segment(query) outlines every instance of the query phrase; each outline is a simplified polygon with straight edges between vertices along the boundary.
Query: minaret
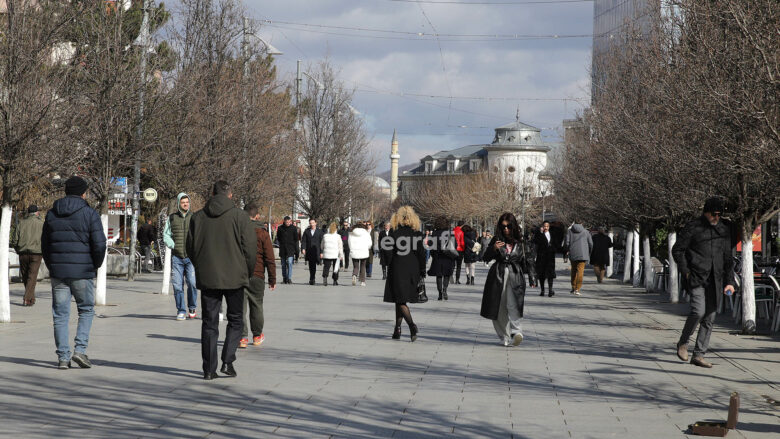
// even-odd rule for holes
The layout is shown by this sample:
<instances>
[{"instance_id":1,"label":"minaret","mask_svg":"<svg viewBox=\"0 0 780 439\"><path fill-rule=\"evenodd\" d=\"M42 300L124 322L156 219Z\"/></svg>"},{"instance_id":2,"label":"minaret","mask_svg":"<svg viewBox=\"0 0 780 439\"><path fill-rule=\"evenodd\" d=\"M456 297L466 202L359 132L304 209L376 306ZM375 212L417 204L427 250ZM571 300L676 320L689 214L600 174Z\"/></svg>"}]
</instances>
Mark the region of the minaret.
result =
<instances>
[{"instance_id":1,"label":"minaret","mask_svg":"<svg viewBox=\"0 0 780 439\"><path fill-rule=\"evenodd\" d=\"M398 193L398 161L400 158L398 151L398 143L395 128L394 130L391 146L391 153L390 157L391 161L391 172L390 193L391 201L395 201L397 197Z\"/></svg>"}]
</instances>

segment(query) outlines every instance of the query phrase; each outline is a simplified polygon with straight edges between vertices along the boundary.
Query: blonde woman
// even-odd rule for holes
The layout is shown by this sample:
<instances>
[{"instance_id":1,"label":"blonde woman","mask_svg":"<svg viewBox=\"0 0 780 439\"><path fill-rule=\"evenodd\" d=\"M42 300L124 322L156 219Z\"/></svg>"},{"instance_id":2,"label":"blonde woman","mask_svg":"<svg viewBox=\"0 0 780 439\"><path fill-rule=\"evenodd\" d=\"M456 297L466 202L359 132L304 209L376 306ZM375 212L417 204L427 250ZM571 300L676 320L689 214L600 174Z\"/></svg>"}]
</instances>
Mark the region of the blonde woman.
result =
<instances>
[{"instance_id":1,"label":"blonde woman","mask_svg":"<svg viewBox=\"0 0 780 439\"><path fill-rule=\"evenodd\" d=\"M401 206L391 220L391 227L390 238L385 241L389 251L390 259L384 294L384 302L394 303L396 315L395 327L392 335L392 339L400 339L402 320L405 320L409 328L412 343L417 339L418 329L413 321L408 303L417 303L417 287L419 282L425 275L425 250L423 246L423 236L420 231L420 220L411 206Z\"/></svg>"},{"instance_id":2,"label":"blonde woman","mask_svg":"<svg viewBox=\"0 0 780 439\"><path fill-rule=\"evenodd\" d=\"M323 270L322 277L324 286L328 286L328 274L332 266L332 272L333 286L338 285L339 266L339 262L344 260L343 241L338 231L338 227L337 223L333 222L329 226L328 232L323 237L322 243L323 261Z\"/></svg>"}]
</instances>

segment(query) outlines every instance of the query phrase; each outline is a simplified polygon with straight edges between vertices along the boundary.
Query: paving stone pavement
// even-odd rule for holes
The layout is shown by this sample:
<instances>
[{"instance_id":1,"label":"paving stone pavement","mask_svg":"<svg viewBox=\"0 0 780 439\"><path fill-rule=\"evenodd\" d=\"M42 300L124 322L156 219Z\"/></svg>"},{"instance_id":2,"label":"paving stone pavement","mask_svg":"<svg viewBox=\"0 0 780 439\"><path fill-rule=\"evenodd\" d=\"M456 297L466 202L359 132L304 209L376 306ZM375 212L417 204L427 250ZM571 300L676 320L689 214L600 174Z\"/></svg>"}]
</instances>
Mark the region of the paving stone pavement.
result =
<instances>
[{"instance_id":1,"label":"paving stone pavement","mask_svg":"<svg viewBox=\"0 0 780 439\"><path fill-rule=\"evenodd\" d=\"M0 436L24 438L51 437L112 437L307 438L311 437L398 438L479 437L492 438L687 438L687 425L698 420L725 419L731 391L739 391L742 402L738 429L729 438L780 438L780 395L780 337L730 335L735 328L727 317L719 316L711 342L713 369L705 370L677 360L674 347L688 306L659 303L659 297L610 280L600 285L587 275L581 298L568 294L566 270L560 270L556 297L539 297L535 288L526 295L523 344L511 349L499 345L490 321L479 317L481 286L452 285L448 301L437 302L433 279L428 280L431 302L410 306L421 337L412 344L404 324L402 341L391 341L393 306L382 302L383 281L374 277L365 288L349 286L349 276L342 272L342 286L307 286L305 266L296 264L293 285L279 285L275 292L265 291L266 343L240 351L235 364L239 377L202 381L200 350L200 320L176 322L173 297L158 294L161 274L141 275L137 282L109 281L108 306L97 307L88 352L95 366L91 369L56 370L50 307L50 286L46 281L38 285L38 304L31 308L21 307L22 285L12 285L12 317L17 323L0 325ZM71 316L71 336L75 335L75 303ZM481 266L476 280L484 282L486 270Z\"/></svg>"}]
</instances>

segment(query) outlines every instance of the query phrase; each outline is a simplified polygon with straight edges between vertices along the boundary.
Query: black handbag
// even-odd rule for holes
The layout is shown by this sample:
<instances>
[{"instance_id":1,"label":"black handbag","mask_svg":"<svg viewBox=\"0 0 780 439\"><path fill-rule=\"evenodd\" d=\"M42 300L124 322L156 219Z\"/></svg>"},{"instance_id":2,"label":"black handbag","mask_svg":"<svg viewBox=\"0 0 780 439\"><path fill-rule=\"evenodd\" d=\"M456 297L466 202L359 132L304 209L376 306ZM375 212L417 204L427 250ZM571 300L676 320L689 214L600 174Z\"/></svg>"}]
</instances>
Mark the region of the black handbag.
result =
<instances>
[{"instance_id":1,"label":"black handbag","mask_svg":"<svg viewBox=\"0 0 780 439\"><path fill-rule=\"evenodd\" d=\"M456 239L452 233L449 233L445 249L443 251L446 256L452 259L457 259L460 255L457 249L457 244Z\"/></svg>"},{"instance_id":2,"label":"black handbag","mask_svg":"<svg viewBox=\"0 0 780 439\"><path fill-rule=\"evenodd\" d=\"M415 303L424 303L428 301L428 298L426 292L425 279L421 277L418 283L417 288L417 302Z\"/></svg>"}]
</instances>

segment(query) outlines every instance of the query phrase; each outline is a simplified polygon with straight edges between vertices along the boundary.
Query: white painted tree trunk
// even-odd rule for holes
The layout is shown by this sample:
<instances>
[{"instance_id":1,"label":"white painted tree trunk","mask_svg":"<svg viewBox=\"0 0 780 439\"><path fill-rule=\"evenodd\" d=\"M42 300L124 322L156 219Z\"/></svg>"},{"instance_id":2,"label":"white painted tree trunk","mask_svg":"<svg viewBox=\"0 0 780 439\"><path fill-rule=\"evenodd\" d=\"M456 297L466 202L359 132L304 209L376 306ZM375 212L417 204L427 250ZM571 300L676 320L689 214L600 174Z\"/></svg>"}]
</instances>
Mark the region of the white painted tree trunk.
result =
<instances>
[{"instance_id":1,"label":"white painted tree trunk","mask_svg":"<svg viewBox=\"0 0 780 439\"><path fill-rule=\"evenodd\" d=\"M2 218L0 221L0 323L10 323L11 321L9 271L9 251L11 222L13 211L10 204L4 203L2 207Z\"/></svg>"},{"instance_id":2,"label":"white painted tree trunk","mask_svg":"<svg viewBox=\"0 0 780 439\"><path fill-rule=\"evenodd\" d=\"M163 282L161 290L161 294L165 295L169 295L170 286L171 270L171 256L172 252L171 249L166 248L165 250L163 266Z\"/></svg>"},{"instance_id":3,"label":"white painted tree trunk","mask_svg":"<svg viewBox=\"0 0 780 439\"><path fill-rule=\"evenodd\" d=\"M644 256L644 285L647 292L651 292L653 289L653 281L654 275L652 267L650 240L649 235L645 235L642 240L642 249Z\"/></svg>"},{"instance_id":4,"label":"white painted tree trunk","mask_svg":"<svg viewBox=\"0 0 780 439\"><path fill-rule=\"evenodd\" d=\"M106 305L107 276L108 254L106 250L103 264L97 269L97 275L95 293L95 301L96 305ZM108 236L108 214L101 214L101 219L104 235Z\"/></svg>"},{"instance_id":5,"label":"white painted tree trunk","mask_svg":"<svg viewBox=\"0 0 780 439\"><path fill-rule=\"evenodd\" d=\"M633 232L633 239L632 272L632 285L637 288L641 286L642 282L640 278L640 236L636 228Z\"/></svg>"},{"instance_id":6,"label":"white painted tree trunk","mask_svg":"<svg viewBox=\"0 0 780 439\"><path fill-rule=\"evenodd\" d=\"M677 232L671 231L668 236L668 255L669 271L666 285L670 300L671 303L678 303L679 301L678 267L673 257L672 252L673 247L676 242Z\"/></svg>"},{"instance_id":7,"label":"white painted tree trunk","mask_svg":"<svg viewBox=\"0 0 780 439\"><path fill-rule=\"evenodd\" d=\"M633 233L627 233L625 244L625 251L623 273L623 283L630 283L631 281L632 266L631 264L633 244Z\"/></svg>"},{"instance_id":8,"label":"white painted tree trunk","mask_svg":"<svg viewBox=\"0 0 780 439\"><path fill-rule=\"evenodd\" d=\"M608 256L609 266L606 267L606 272L605 274L607 278L611 277L613 274L613 267L614 263L613 252L613 247L608 248ZM609 237L611 242L614 240L614 233L612 229L609 230L608 237Z\"/></svg>"},{"instance_id":9,"label":"white painted tree trunk","mask_svg":"<svg viewBox=\"0 0 780 439\"><path fill-rule=\"evenodd\" d=\"M752 230L745 232L743 230L742 249L742 307L743 311L742 316L742 329L752 333L755 329L756 314L755 297L755 285L753 275L753 253ZM718 291L717 294L722 294L722 291Z\"/></svg>"}]
</instances>

